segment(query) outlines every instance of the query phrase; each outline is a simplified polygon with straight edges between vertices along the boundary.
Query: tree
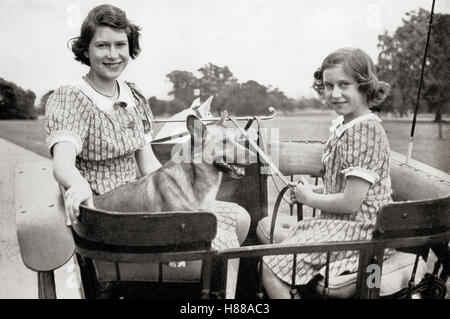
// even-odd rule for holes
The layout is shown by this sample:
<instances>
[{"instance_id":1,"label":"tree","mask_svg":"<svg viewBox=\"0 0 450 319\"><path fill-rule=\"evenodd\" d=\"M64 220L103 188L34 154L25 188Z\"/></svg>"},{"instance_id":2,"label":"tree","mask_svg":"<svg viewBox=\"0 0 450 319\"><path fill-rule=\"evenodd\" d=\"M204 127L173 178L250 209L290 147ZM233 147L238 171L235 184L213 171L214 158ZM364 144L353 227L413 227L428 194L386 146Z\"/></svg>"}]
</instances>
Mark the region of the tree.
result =
<instances>
[{"instance_id":1,"label":"tree","mask_svg":"<svg viewBox=\"0 0 450 319\"><path fill-rule=\"evenodd\" d=\"M295 105L296 109L303 110L308 109L323 110L327 110L331 109L330 107L325 104L322 103L319 99L315 98L300 98Z\"/></svg>"},{"instance_id":2,"label":"tree","mask_svg":"<svg viewBox=\"0 0 450 319\"><path fill-rule=\"evenodd\" d=\"M227 66L221 67L210 63L197 70L201 73L201 77L198 80L198 87L200 90L200 95L201 99L205 99L212 95L216 95L222 88L235 80L232 72L228 68Z\"/></svg>"},{"instance_id":3,"label":"tree","mask_svg":"<svg viewBox=\"0 0 450 319\"><path fill-rule=\"evenodd\" d=\"M267 87L260 84L256 81L251 80L242 84L240 95L244 98L242 107L237 111L237 115L242 115L261 114L264 109L265 109L269 99L268 91Z\"/></svg>"},{"instance_id":4,"label":"tree","mask_svg":"<svg viewBox=\"0 0 450 319\"><path fill-rule=\"evenodd\" d=\"M154 96L153 96L149 98L148 102L153 114L153 115L157 116L158 115L164 115L169 113L169 101L159 100Z\"/></svg>"},{"instance_id":5,"label":"tree","mask_svg":"<svg viewBox=\"0 0 450 319\"><path fill-rule=\"evenodd\" d=\"M186 105L186 107L190 105L194 99L194 91L197 86L197 80L191 72L175 70L170 73L166 75L173 84L173 90L169 94Z\"/></svg>"},{"instance_id":6,"label":"tree","mask_svg":"<svg viewBox=\"0 0 450 319\"><path fill-rule=\"evenodd\" d=\"M215 96L212 103L211 110L220 114L225 108L230 98L238 88L238 84L232 73L227 66L221 67L210 63L198 69L201 75L197 82L197 86L199 90L199 95L201 100L205 100L211 96Z\"/></svg>"},{"instance_id":7,"label":"tree","mask_svg":"<svg viewBox=\"0 0 450 319\"><path fill-rule=\"evenodd\" d=\"M50 97L51 94L53 94L54 90L50 90L50 91L43 95L39 104L36 109L37 113L40 114L45 114L46 105L49 97Z\"/></svg>"},{"instance_id":8,"label":"tree","mask_svg":"<svg viewBox=\"0 0 450 319\"><path fill-rule=\"evenodd\" d=\"M448 35L450 32L450 14L440 14L436 16L432 32L434 43L435 44L432 50L433 54L429 56L431 69L430 79L423 95L425 100L429 103L429 109L435 112L435 121L440 122L442 118L442 114L449 111L450 99L450 58L449 54L450 50L450 41Z\"/></svg>"},{"instance_id":9,"label":"tree","mask_svg":"<svg viewBox=\"0 0 450 319\"><path fill-rule=\"evenodd\" d=\"M296 107L295 101L286 97L284 93L276 88L264 86L255 81L251 80L241 84L237 80L227 66L221 67L210 63L198 69L201 77L197 78L190 72L177 70L170 73L167 76L173 84L173 89L169 94L175 98L171 101L160 101L155 98L150 101L155 114L174 114L189 106L195 97L199 96L203 102L212 95L214 98L211 107L211 112L219 114L226 109L230 114L239 115L256 115L267 114L267 110L269 106L274 106L280 111L293 111ZM160 103L168 102L164 105Z\"/></svg>"},{"instance_id":10,"label":"tree","mask_svg":"<svg viewBox=\"0 0 450 319\"><path fill-rule=\"evenodd\" d=\"M390 83L392 87L391 96L385 103L386 108L404 115L409 111L413 110L416 98L425 44L430 13L421 8L418 12L414 11L407 12L402 24L391 37L386 32L378 37L379 42L378 46L381 50L379 55L377 68L380 78ZM439 120L444 108L448 108L450 86L449 59L448 55L449 49L449 42L448 35L450 31L450 14L436 14L434 18L435 22L432 28L422 90L422 94L420 102L420 109L436 113L436 120Z\"/></svg>"},{"instance_id":11,"label":"tree","mask_svg":"<svg viewBox=\"0 0 450 319\"><path fill-rule=\"evenodd\" d=\"M188 105L189 107L192 102L192 101L188 104L185 103L185 101L183 101L177 98L174 99L170 101L169 102L167 106L168 110L167 110L169 114L175 114L184 110Z\"/></svg>"},{"instance_id":12,"label":"tree","mask_svg":"<svg viewBox=\"0 0 450 319\"><path fill-rule=\"evenodd\" d=\"M294 100L289 98L281 91L277 88L272 88L272 89L268 91L269 99L266 106L267 108L270 106L274 106L277 108L286 112L291 112L295 110L296 108L296 104Z\"/></svg>"},{"instance_id":13,"label":"tree","mask_svg":"<svg viewBox=\"0 0 450 319\"><path fill-rule=\"evenodd\" d=\"M32 91L28 90L26 91L12 82L9 82L0 77L0 119L35 119L37 116L36 111L34 107L36 96Z\"/></svg>"}]
</instances>

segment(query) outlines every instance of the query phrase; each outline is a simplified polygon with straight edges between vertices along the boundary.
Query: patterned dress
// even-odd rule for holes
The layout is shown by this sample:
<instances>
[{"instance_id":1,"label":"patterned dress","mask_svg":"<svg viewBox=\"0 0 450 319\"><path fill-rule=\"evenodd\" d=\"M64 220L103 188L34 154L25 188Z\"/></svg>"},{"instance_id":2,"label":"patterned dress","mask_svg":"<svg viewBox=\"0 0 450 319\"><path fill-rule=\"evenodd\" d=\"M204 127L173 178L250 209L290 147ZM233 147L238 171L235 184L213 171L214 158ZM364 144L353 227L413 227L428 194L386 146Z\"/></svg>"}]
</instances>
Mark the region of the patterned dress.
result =
<instances>
[{"instance_id":1,"label":"patterned dress","mask_svg":"<svg viewBox=\"0 0 450 319\"><path fill-rule=\"evenodd\" d=\"M324 167L323 181L325 193L331 194L344 192L347 176L356 176L371 183L369 190L358 211L352 214L340 214L322 211L319 217L307 219L299 222L291 229L290 234L283 242L288 244L360 240L366 240L371 239L379 209L382 205L391 201L391 184L389 170L390 149L385 132L380 123L382 121L375 115L371 113L359 117L344 125L342 115L336 119L330 129L331 135L325 146L322 159ZM302 285L308 283L326 264L326 253L321 253L297 254L296 285ZM336 276L346 271L353 272L357 270L359 255L357 251L344 251L331 253L330 276ZM292 255L277 255L264 257L264 261L278 277L286 283L291 283L293 260ZM385 258L391 255L393 251L388 249L385 254Z\"/></svg>"},{"instance_id":2,"label":"patterned dress","mask_svg":"<svg viewBox=\"0 0 450 319\"><path fill-rule=\"evenodd\" d=\"M77 154L75 166L89 183L93 192L94 196L98 196L137 179L136 171L135 151L144 147L151 139L153 117L149 106L145 98L134 84L122 81L117 81L119 89L119 97L117 102L113 104L107 99L96 93L90 85L83 79L75 83L58 88L49 98L46 105L45 126L47 135L46 142L52 155L52 148L56 143L64 141L72 142L75 146ZM236 234L236 212L244 208L232 203L217 202L215 214L218 220L218 233L212 245L216 248L230 248L239 246Z\"/></svg>"}]
</instances>

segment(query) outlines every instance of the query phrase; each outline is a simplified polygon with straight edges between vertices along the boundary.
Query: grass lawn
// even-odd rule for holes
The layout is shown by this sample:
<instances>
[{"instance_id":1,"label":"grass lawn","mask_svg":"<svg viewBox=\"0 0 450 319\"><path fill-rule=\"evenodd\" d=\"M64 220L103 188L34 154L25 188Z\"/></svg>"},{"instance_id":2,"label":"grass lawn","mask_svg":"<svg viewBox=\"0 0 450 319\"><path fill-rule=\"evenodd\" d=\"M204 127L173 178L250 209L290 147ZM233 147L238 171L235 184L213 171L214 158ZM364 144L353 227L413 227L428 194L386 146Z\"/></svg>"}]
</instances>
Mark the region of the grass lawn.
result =
<instances>
[{"instance_id":1,"label":"grass lawn","mask_svg":"<svg viewBox=\"0 0 450 319\"><path fill-rule=\"evenodd\" d=\"M420 114L416 126L413 152L412 157L417 160L450 174L450 124L447 122L443 124L441 128L442 138L439 138L439 128L437 124L427 120L421 120ZM280 140L326 140L329 134L328 129L331 120L335 118L335 113L306 113L295 116L278 116L273 120L263 122L263 124L269 128L277 129L277 133ZM49 156L47 148L45 144L45 137L44 124L43 120L0 120L0 137L47 157ZM410 138L409 137L411 125L410 121L385 119L382 123L385 129L390 143L391 149L402 154L406 154ZM156 133L159 127L156 127Z\"/></svg>"}]
</instances>

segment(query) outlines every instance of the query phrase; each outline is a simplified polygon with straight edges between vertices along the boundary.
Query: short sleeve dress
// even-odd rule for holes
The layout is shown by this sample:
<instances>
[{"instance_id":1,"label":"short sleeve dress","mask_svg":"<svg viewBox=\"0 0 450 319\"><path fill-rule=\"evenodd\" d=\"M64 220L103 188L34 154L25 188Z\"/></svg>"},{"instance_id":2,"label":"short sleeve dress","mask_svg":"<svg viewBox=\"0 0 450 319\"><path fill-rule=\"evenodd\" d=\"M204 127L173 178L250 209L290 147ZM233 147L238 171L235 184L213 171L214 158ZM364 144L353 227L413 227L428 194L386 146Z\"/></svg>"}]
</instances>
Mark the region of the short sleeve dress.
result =
<instances>
[{"instance_id":1,"label":"short sleeve dress","mask_svg":"<svg viewBox=\"0 0 450 319\"><path fill-rule=\"evenodd\" d=\"M148 104L134 84L118 81L120 93L118 101L114 105L110 105L83 80L72 85L60 87L49 97L46 108L45 126L47 135L46 141L51 153L53 145L62 141L69 141L75 145L77 153L75 166L90 184L94 195L100 195L136 179L136 170L134 152L145 145L147 136L151 136L153 117Z\"/></svg>"},{"instance_id":2,"label":"short sleeve dress","mask_svg":"<svg viewBox=\"0 0 450 319\"><path fill-rule=\"evenodd\" d=\"M98 196L125 184L136 180L136 165L134 153L151 140L153 116L147 101L140 91L133 83L118 80L118 85L120 94L117 102L113 105L101 96L83 79L72 84L58 88L49 98L46 105L45 126L47 136L46 141L51 154L53 145L62 141L69 141L75 145L77 154L75 166L90 184L94 196ZM237 212L244 209L237 204L225 202L217 202L215 212L218 222L217 236L212 243L213 247L217 249L239 247L236 233L237 221Z\"/></svg>"},{"instance_id":3,"label":"short sleeve dress","mask_svg":"<svg viewBox=\"0 0 450 319\"><path fill-rule=\"evenodd\" d=\"M378 211L382 205L392 201L391 194L391 182L389 172L390 149L386 135L379 118L371 113L359 117L344 125L342 116L336 119L330 129L331 135L325 146L322 159L324 170L323 180L325 193L331 194L343 192L348 176L356 176L368 181L371 185L366 196L358 210L352 214L338 214L331 212L322 211L320 216L300 221L291 230L290 234L283 242L288 244L360 240L370 240L375 226ZM302 285L308 283L326 264L326 253L321 253L297 254L296 285ZM357 251L332 252L330 262L330 275L335 276L347 271L354 273L357 269L359 255ZM292 281L293 255L276 255L264 257L264 261L273 272L282 280L288 284ZM393 254L393 250L386 250L385 258Z\"/></svg>"}]
</instances>

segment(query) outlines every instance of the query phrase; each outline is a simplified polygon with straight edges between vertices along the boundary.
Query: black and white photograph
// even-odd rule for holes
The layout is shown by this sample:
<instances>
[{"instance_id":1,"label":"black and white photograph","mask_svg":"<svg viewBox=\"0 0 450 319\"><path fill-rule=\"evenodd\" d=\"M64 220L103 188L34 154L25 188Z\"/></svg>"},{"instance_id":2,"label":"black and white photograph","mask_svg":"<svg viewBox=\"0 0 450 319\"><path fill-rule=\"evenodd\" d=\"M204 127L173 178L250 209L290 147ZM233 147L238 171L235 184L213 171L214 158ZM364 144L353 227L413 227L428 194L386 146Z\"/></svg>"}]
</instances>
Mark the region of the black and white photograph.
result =
<instances>
[{"instance_id":1,"label":"black and white photograph","mask_svg":"<svg viewBox=\"0 0 450 319\"><path fill-rule=\"evenodd\" d=\"M271 316L278 312L276 299L450 299L450 0L108 0L0 0L0 295L0 299L153 299L176 300L167 317L233 317L237 315Z\"/></svg>"}]
</instances>

